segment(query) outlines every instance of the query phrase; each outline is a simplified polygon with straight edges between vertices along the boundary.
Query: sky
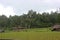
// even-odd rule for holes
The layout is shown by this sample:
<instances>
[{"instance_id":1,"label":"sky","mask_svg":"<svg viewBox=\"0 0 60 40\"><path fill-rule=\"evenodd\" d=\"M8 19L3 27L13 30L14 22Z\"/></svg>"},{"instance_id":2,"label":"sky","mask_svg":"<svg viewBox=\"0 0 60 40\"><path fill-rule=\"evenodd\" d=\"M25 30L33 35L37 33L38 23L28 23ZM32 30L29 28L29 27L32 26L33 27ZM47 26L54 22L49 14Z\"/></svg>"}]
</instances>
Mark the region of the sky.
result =
<instances>
[{"instance_id":1,"label":"sky","mask_svg":"<svg viewBox=\"0 0 60 40\"><path fill-rule=\"evenodd\" d=\"M0 15L6 15L8 18L10 14L11 15L13 16L16 15L22 15L23 13L27 13L28 11L32 9L33 10L39 12L45 12L56 11L57 8L60 8L60 0L0 0Z\"/></svg>"}]
</instances>

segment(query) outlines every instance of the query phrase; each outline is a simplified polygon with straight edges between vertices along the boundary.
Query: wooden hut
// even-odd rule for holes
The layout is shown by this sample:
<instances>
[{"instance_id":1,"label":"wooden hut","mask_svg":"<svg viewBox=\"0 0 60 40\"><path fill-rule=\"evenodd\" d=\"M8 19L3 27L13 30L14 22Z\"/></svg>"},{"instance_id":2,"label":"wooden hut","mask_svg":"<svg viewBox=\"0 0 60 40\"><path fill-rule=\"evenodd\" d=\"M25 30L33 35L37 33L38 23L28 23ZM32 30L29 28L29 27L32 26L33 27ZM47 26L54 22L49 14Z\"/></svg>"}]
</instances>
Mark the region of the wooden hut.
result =
<instances>
[{"instance_id":1,"label":"wooden hut","mask_svg":"<svg viewBox=\"0 0 60 40\"><path fill-rule=\"evenodd\" d=\"M60 25L55 25L52 27L52 31L60 31Z\"/></svg>"}]
</instances>

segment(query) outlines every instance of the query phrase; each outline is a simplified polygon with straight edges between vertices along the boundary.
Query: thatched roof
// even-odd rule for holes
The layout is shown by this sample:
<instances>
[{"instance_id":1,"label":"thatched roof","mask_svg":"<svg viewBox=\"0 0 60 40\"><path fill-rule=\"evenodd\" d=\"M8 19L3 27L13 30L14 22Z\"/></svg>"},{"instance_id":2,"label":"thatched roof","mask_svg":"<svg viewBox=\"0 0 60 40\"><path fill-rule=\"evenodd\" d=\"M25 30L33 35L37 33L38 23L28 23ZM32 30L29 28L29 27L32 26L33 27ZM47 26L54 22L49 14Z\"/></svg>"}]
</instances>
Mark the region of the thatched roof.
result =
<instances>
[{"instance_id":1,"label":"thatched roof","mask_svg":"<svg viewBox=\"0 0 60 40\"><path fill-rule=\"evenodd\" d=\"M54 25L53 28L60 28L60 25Z\"/></svg>"},{"instance_id":2,"label":"thatched roof","mask_svg":"<svg viewBox=\"0 0 60 40\"><path fill-rule=\"evenodd\" d=\"M4 30L0 30L0 33L4 32Z\"/></svg>"},{"instance_id":3,"label":"thatched roof","mask_svg":"<svg viewBox=\"0 0 60 40\"><path fill-rule=\"evenodd\" d=\"M13 29L24 29L24 27L13 27Z\"/></svg>"}]
</instances>

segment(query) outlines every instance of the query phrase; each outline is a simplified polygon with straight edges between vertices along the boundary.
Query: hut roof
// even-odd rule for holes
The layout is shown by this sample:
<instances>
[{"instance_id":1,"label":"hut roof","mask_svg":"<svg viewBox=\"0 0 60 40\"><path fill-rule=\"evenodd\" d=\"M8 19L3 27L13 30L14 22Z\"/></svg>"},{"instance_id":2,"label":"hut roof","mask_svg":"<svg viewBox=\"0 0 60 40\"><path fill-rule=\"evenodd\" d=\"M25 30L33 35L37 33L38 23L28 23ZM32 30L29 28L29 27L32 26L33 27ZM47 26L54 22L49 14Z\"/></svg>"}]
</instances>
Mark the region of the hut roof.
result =
<instances>
[{"instance_id":1,"label":"hut roof","mask_svg":"<svg viewBox=\"0 0 60 40\"><path fill-rule=\"evenodd\" d=\"M53 28L60 28L60 25L54 25Z\"/></svg>"},{"instance_id":2,"label":"hut roof","mask_svg":"<svg viewBox=\"0 0 60 40\"><path fill-rule=\"evenodd\" d=\"M0 29L0 33L3 32L5 31Z\"/></svg>"},{"instance_id":3,"label":"hut roof","mask_svg":"<svg viewBox=\"0 0 60 40\"><path fill-rule=\"evenodd\" d=\"M13 29L21 29L25 27L23 27L13 27Z\"/></svg>"}]
</instances>

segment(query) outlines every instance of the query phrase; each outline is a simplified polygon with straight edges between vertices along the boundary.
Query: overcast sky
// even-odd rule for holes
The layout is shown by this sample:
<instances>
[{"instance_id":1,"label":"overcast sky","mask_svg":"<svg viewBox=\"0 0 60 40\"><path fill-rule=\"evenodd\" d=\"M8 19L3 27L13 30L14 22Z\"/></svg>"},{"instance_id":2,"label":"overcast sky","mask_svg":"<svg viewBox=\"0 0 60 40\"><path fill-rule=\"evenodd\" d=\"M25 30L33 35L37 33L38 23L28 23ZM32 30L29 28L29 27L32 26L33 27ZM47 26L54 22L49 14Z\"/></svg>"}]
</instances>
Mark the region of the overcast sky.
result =
<instances>
[{"instance_id":1,"label":"overcast sky","mask_svg":"<svg viewBox=\"0 0 60 40\"><path fill-rule=\"evenodd\" d=\"M60 0L0 0L0 15L2 15L2 14L7 16L12 15L12 16L15 15L20 15L24 13L27 13L29 9L30 11L31 9L38 12L42 12L46 11L50 12L52 9L54 11L58 8L60 8Z\"/></svg>"}]
</instances>

